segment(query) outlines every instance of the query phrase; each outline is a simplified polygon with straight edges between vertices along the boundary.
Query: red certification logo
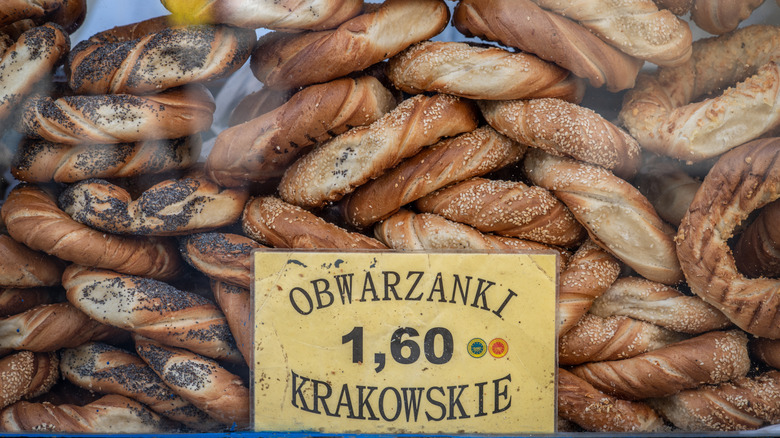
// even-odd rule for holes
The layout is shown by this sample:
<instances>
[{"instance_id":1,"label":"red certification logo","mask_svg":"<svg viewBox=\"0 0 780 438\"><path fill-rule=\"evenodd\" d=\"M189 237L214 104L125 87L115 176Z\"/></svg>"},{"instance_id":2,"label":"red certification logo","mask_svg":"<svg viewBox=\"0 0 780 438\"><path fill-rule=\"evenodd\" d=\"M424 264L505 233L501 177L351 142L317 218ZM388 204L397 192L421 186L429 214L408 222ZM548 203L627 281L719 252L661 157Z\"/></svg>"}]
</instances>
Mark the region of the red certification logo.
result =
<instances>
[{"instance_id":1,"label":"red certification logo","mask_svg":"<svg viewBox=\"0 0 780 438\"><path fill-rule=\"evenodd\" d=\"M500 338L496 338L491 341L488 346L488 350L493 357L498 358L504 357L508 351L508 343L504 340Z\"/></svg>"}]
</instances>

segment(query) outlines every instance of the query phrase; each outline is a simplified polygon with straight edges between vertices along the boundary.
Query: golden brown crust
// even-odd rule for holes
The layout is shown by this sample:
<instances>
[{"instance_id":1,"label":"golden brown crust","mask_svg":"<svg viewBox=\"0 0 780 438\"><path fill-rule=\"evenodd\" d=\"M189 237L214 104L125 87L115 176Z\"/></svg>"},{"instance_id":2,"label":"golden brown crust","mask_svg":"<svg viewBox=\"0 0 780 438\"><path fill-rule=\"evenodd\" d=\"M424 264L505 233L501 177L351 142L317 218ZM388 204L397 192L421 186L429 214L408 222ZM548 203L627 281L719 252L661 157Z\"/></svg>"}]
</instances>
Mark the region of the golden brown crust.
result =
<instances>
[{"instance_id":1,"label":"golden brown crust","mask_svg":"<svg viewBox=\"0 0 780 438\"><path fill-rule=\"evenodd\" d=\"M141 404L121 395L107 395L84 406L70 405L55 405L46 402L40 403L19 402L0 412L0 429L7 432L72 433L101 433L106 434L131 433L156 433L170 431L173 425Z\"/></svg>"},{"instance_id":2,"label":"golden brown crust","mask_svg":"<svg viewBox=\"0 0 780 438\"><path fill-rule=\"evenodd\" d=\"M56 353L34 353L30 351L21 351L0 359L0 400L0 408L3 408L22 399L35 397L48 391L59 378L59 360Z\"/></svg>"},{"instance_id":3,"label":"golden brown crust","mask_svg":"<svg viewBox=\"0 0 780 438\"><path fill-rule=\"evenodd\" d=\"M231 112L228 124L232 127L259 117L277 108L286 102L294 95L297 90L295 89L275 90L267 87L264 87L259 90L244 97Z\"/></svg>"},{"instance_id":4,"label":"golden brown crust","mask_svg":"<svg viewBox=\"0 0 780 438\"><path fill-rule=\"evenodd\" d=\"M764 425L775 424L780 420L780 371L770 371L752 378L744 377L715 386L705 385L697 389L684 391L664 399L649 401L661 414L679 428L687 431L712 431L721 432L756 429Z\"/></svg>"},{"instance_id":5,"label":"golden brown crust","mask_svg":"<svg viewBox=\"0 0 780 438\"><path fill-rule=\"evenodd\" d=\"M180 238L180 251L185 261L208 277L247 289L251 288L252 278L251 272L252 266L251 252L256 249L266 248L248 237L236 234L210 232L206 233L191 234Z\"/></svg>"},{"instance_id":6,"label":"golden brown crust","mask_svg":"<svg viewBox=\"0 0 780 438\"><path fill-rule=\"evenodd\" d=\"M0 317L5 317L23 312L39 305L52 303L59 300L60 288L38 287L33 287L29 288L0 288Z\"/></svg>"},{"instance_id":7,"label":"golden brown crust","mask_svg":"<svg viewBox=\"0 0 780 438\"><path fill-rule=\"evenodd\" d=\"M240 287L216 280L211 280L210 285L216 301L227 318L228 324L233 335L236 341L237 346L248 366L253 367L253 359L254 333L252 322L252 303L249 289Z\"/></svg>"},{"instance_id":8,"label":"golden brown crust","mask_svg":"<svg viewBox=\"0 0 780 438\"><path fill-rule=\"evenodd\" d=\"M179 346L209 357L236 362L242 361L224 316L213 302L194 293L179 290L159 281L76 265L70 265L63 275L63 285L67 290L68 301L96 320L117 327L172 345Z\"/></svg>"},{"instance_id":9,"label":"golden brown crust","mask_svg":"<svg viewBox=\"0 0 780 438\"><path fill-rule=\"evenodd\" d=\"M459 31L467 36L475 36L505 44L536 55L545 60L551 61L581 77L588 79L592 86L599 87L606 85L607 90L615 92L632 87L643 62L627 55L614 48L580 25L560 15L541 9L530 0L462 0L456 8L453 19L453 23Z\"/></svg>"},{"instance_id":10,"label":"golden brown crust","mask_svg":"<svg viewBox=\"0 0 780 438\"><path fill-rule=\"evenodd\" d=\"M0 13L0 25L7 25L28 18L40 19L47 15L56 11L64 6L67 0L7 0L3 2L3 7Z\"/></svg>"},{"instance_id":11,"label":"golden brown crust","mask_svg":"<svg viewBox=\"0 0 780 438\"><path fill-rule=\"evenodd\" d=\"M237 222L249 196L248 191L241 189L223 189L197 171L186 177L166 180L152 186L134 199L127 190L104 180L90 179L78 182L65 189L59 197L59 206L75 220L96 229L116 234L127 234L151 236L162 236L181 235L208 231Z\"/></svg>"},{"instance_id":12,"label":"golden brown crust","mask_svg":"<svg viewBox=\"0 0 780 438\"><path fill-rule=\"evenodd\" d=\"M474 99L502 100L540 98L558 98L577 103L581 101L585 90L585 82L574 76L568 71L528 53L510 51L497 47L478 46L465 43L425 41L414 45L389 60L387 74L396 87L408 93L436 92Z\"/></svg>"},{"instance_id":13,"label":"golden brown crust","mask_svg":"<svg viewBox=\"0 0 780 438\"><path fill-rule=\"evenodd\" d=\"M622 2L611 0L533 0L536 4L543 8L562 15L576 21L621 51L635 57L660 65L676 65L686 61L691 55L692 34L687 22L678 18L671 11L659 10L653 0L642 0L627 2Z\"/></svg>"},{"instance_id":14,"label":"golden brown crust","mask_svg":"<svg viewBox=\"0 0 780 438\"><path fill-rule=\"evenodd\" d=\"M251 67L256 77L267 86L274 88L288 88L324 82L358 71L400 52L411 44L429 39L442 31L447 24L450 12L443 0L388 0L374 11L370 11L344 22L337 29L299 34L286 34L272 33L260 38L251 59Z\"/></svg>"},{"instance_id":15,"label":"golden brown crust","mask_svg":"<svg viewBox=\"0 0 780 438\"><path fill-rule=\"evenodd\" d=\"M55 197L35 185L20 185L11 191L0 212L11 236L33 249L45 252L65 260L80 264L162 279L174 278L179 273L181 262L175 243L169 240L154 238L142 238L110 235L90 228L73 220L57 206Z\"/></svg>"},{"instance_id":16,"label":"golden brown crust","mask_svg":"<svg viewBox=\"0 0 780 438\"><path fill-rule=\"evenodd\" d=\"M223 131L219 134L206 162L207 174L218 183L228 186L238 186L253 181L265 181L279 178L295 159L307 151L309 146L325 141L353 127L367 125L375 121L391 110L395 103L394 96L377 80L369 75L356 79L344 78L308 87L293 95L288 102L262 116Z\"/></svg>"},{"instance_id":17,"label":"golden brown crust","mask_svg":"<svg viewBox=\"0 0 780 438\"><path fill-rule=\"evenodd\" d=\"M589 312L602 317L608 317L614 315L626 316L645 321L680 333L697 334L709 331L723 329L731 326L730 320L722 313L715 308L696 296L687 296L671 287L638 277L623 277L616 281L598 298L594 302Z\"/></svg>"},{"instance_id":18,"label":"golden brown crust","mask_svg":"<svg viewBox=\"0 0 780 438\"><path fill-rule=\"evenodd\" d=\"M738 271L728 241L732 236L736 227L744 221L750 213L780 197L780 139L773 138L753 141L732 150L721 157L705 178L678 230L676 241L678 254L685 276L692 291L717 308L743 330L761 337L780 338L780 280L771 278L748 278Z\"/></svg>"},{"instance_id":19,"label":"golden brown crust","mask_svg":"<svg viewBox=\"0 0 780 438\"><path fill-rule=\"evenodd\" d=\"M560 416L577 424L587 430L601 432L650 432L663 430L664 426L663 420L656 414L654 410L644 403L621 400L601 392L585 381L564 369L558 368L558 412Z\"/></svg>"},{"instance_id":20,"label":"golden brown crust","mask_svg":"<svg viewBox=\"0 0 780 438\"><path fill-rule=\"evenodd\" d=\"M754 10L764 3L764 0L695 0L691 13L691 18L694 23L702 29L712 34L720 35L735 30L741 22L748 18Z\"/></svg>"},{"instance_id":21,"label":"golden brown crust","mask_svg":"<svg viewBox=\"0 0 780 438\"><path fill-rule=\"evenodd\" d=\"M359 233L350 232L319 217L310 212L272 196L252 198L246 205L242 219L242 224L245 234L258 242L278 248L311 248L334 249L386 249L385 245L374 239Z\"/></svg>"},{"instance_id":22,"label":"golden brown crust","mask_svg":"<svg viewBox=\"0 0 780 438\"><path fill-rule=\"evenodd\" d=\"M400 103L397 107L369 126L358 127L346 132L319 146L299 159L288 168L280 182L279 191L281 198L288 202L306 208L320 207L329 201L336 201L359 186L420 151L424 147L434 144L442 138L474 130L477 126L477 116L475 107L471 102L449 95L437 94L431 97L417 95Z\"/></svg>"},{"instance_id":23,"label":"golden brown crust","mask_svg":"<svg viewBox=\"0 0 780 438\"><path fill-rule=\"evenodd\" d=\"M445 139L434 145L424 149L376 178L360 186L343 200L340 206L342 214L348 223L359 228L366 228L389 216L402 207L433 191L464 179L488 173L519 161L527 148L498 133L487 125L452 138Z\"/></svg>"},{"instance_id":24,"label":"golden brown crust","mask_svg":"<svg viewBox=\"0 0 780 438\"><path fill-rule=\"evenodd\" d=\"M197 161L201 148L201 135L196 135L170 140L147 140L134 143L69 145L41 140L28 139L20 144L14 156L11 171L18 180L29 182L45 182L52 181L70 183L91 178L119 178L188 168Z\"/></svg>"},{"instance_id":25,"label":"golden brown crust","mask_svg":"<svg viewBox=\"0 0 780 438\"><path fill-rule=\"evenodd\" d=\"M0 51L0 120L6 119L33 89L34 85L53 71L56 64L68 53L70 46L69 37L59 25L49 23L42 26L32 28L24 32L15 43L4 51Z\"/></svg>"},{"instance_id":26,"label":"golden brown crust","mask_svg":"<svg viewBox=\"0 0 780 438\"><path fill-rule=\"evenodd\" d=\"M162 4L173 13L175 18L180 17L189 22L224 23L253 29L262 28L286 31L331 29L358 14L363 6L363 0L254 0L249 2L241 0L210 0L188 1L162 0Z\"/></svg>"},{"instance_id":27,"label":"golden brown crust","mask_svg":"<svg viewBox=\"0 0 780 438\"><path fill-rule=\"evenodd\" d=\"M756 359L776 369L780 369L780 340L763 338L755 338L751 340L750 345L751 352Z\"/></svg>"},{"instance_id":28,"label":"golden brown crust","mask_svg":"<svg viewBox=\"0 0 780 438\"><path fill-rule=\"evenodd\" d=\"M751 365L747 347L747 336L741 331L734 330L726 332L715 331L675 343L662 348L627 359L604 362L589 363L572 368L572 372L590 383L596 388L607 393L621 398L633 400L668 396L683 390L697 387L703 383L719 383L744 376L748 371Z\"/></svg>"},{"instance_id":29,"label":"golden brown crust","mask_svg":"<svg viewBox=\"0 0 780 438\"><path fill-rule=\"evenodd\" d=\"M207 430L215 428L218 424L205 414L171 391L140 357L133 353L103 343L92 342L62 351L60 368L64 378L83 388L102 393L122 395L142 403L161 415L197 430Z\"/></svg>"},{"instance_id":30,"label":"golden brown crust","mask_svg":"<svg viewBox=\"0 0 780 438\"><path fill-rule=\"evenodd\" d=\"M50 256L42 252L32 250L23 244L4 234L0 234L0 274L0 287L15 287L22 288L59 285L61 281L61 276L65 266L63 261L55 257Z\"/></svg>"},{"instance_id":31,"label":"golden brown crust","mask_svg":"<svg viewBox=\"0 0 780 438\"><path fill-rule=\"evenodd\" d=\"M604 318L591 314L585 314L576 325L560 337L558 347L558 359L560 365L578 365L583 363L627 359L668 345L683 340L684 336L653 324L622 316L612 316Z\"/></svg>"},{"instance_id":32,"label":"golden brown crust","mask_svg":"<svg viewBox=\"0 0 780 438\"><path fill-rule=\"evenodd\" d=\"M656 153L690 161L697 161L717 156L734 147L759 137L780 123L780 65L773 61L780 53L780 27L753 25L723 36L697 40L693 46L693 55L689 61L679 66L660 69L653 74L644 73L639 76L636 87L625 95L619 118L621 122L642 147ZM698 100L718 90L724 90L719 96Z\"/></svg>"},{"instance_id":33,"label":"golden brown crust","mask_svg":"<svg viewBox=\"0 0 780 438\"><path fill-rule=\"evenodd\" d=\"M485 101L479 102L480 109L489 124L498 131L521 143L542 149L552 154L571 157L604 167L622 178L630 178L637 170L640 158L639 144L631 136L590 109L558 99L533 99L495 102Z\"/></svg>"},{"instance_id":34,"label":"golden brown crust","mask_svg":"<svg viewBox=\"0 0 780 438\"><path fill-rule=\"evenodd\" d=\"M166 346L150 339L135 335L136 351L174 392L200 409L216 420L228 426L236 425L240 429L248 428L250 420L250 392L239 377L224 369L216 362L183 349Z\"/></svg>"},{"instance_id":35,"label":"golden brown crust","mask_svg":"<svg viewBox=\"0 0 780 438\"><path fill-rule=\"evenodd\" d=\"M529 186L521 182L490 180L482 178L472 178L433 192L415 202L415 207L421 212L437 214L454 221L470 225L483 232L530 240L551 245L570 247L580 243L586 236L585 230L562 203L548 191L538 186ZM385 199L383 196L374 199Z\"/></svg>"},{"instance_id":36,"label":"golden brown crust","mask_svg":"<svg viewBox=\"0 0 780 438\"><path fill-rule=\"evenodd\" d=\"M780 201L774 201L763 208L756 219L743 231L734 248L734 256L738 270L749 277L780 277L780 227L776 226L780 223Z\"/></svg>"},{"instance_id":37,"label":"golden brown crust","mask_svg":"<svg viewBox=\"0 0 780 438\"><path fill-rule=\"evenodd\" d=\"M666 284L675 284L681 280L682 276L673 240L674 229L660 219L652 206L642 194L627 182L617 177L604 168L567 158L554 156L534 148L528 152L524 161L526 174L533 183L549 190L564 203L588 232L591 239L646 278Z\"/></svg>"},{"instance_id":38,"label":"golden brown crust","mask_svg":"<svg viewBox=\"0 0 780 438\"><path fill-rule=\"evenodd\" d=\"M215 105L212 95L206 88L198 84L168 90L157 95L135 96L126 94L87 96L67 96L54 100L49 97L34 97L25 103L20 123L21 130L30 137L68 144L136 142L151 138L161 139L182 137L208 130L212 122Z\"/></svg>"},{"instance_id":39,"label":"golden brown crust","mask_svg":"<svg viewBox=\"0 0 780 438\"><path fill-rule=\"evenodd\" d=\"M160 91L194 82L204 82L224 77L234 72L248 60L255 42L255 33L251 30L218 25L182 26L171 26L159 19L151 19L151 25L139 24L135 28L142 28L149 33L127 37L122 29L115 33L110 29L77 44L68 56L69 85L78 94L141 94Z\"/></svg>"},{"instance_id":40,"label":"golden brown crust","mask_svg":"<svg viewBox=\"0 0 780 438\"><path fill-rule=\"evenodd\" d=\"M586 240L576 251L560 274L559 281L558 310L558 337L562 336L573 327L590 308L594 300L606 291L609 286L618 278L621 269L620 262L596 244L591 240Z\"/></svg>"}]
</instances>

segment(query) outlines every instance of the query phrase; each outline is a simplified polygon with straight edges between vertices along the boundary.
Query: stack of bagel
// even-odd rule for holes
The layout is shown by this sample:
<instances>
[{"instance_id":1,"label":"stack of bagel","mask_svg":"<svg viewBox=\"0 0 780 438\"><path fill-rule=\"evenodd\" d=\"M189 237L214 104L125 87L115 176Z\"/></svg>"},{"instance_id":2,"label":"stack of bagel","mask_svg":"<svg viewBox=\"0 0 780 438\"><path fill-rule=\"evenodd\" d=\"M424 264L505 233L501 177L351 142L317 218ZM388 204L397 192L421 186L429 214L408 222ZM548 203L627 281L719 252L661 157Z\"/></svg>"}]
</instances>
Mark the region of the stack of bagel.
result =
<instances>
[{"instance_id":1,"label":"stack of bagel","mask_svg":"<svg viewBox=\"0 0 780 438\"><path fill-rule=\"evenodd\" d=\"M15 1L0 8L0 45L10 40L0 65L0 115L24 137L14 149L14 186L1 205L0 267L0 431L99 432L221 431L250 428L249 366L252 362L251 251L261 249L553 251L559 255L558 392L559 430L630 432L747 430L780 423L780 164L780 26L738 26L763 2L712 0L559 1L553 0L388 0L375 4L358 1L161 0L172 14L107 30L69 48L67 33L84 20L81 0ZM212 93L245 63L263 87L232 108L231 126L218 133L199 157L216 108ZM593 95L623 98L615 117L601 112ZM441 41L438 35L450 24L470 42ZM717 36L694 40L690 22ZM32 67L45 51L54 53L45 64ZM41 73L16 73L23 66Z\"/></svg>"}]
</instances>

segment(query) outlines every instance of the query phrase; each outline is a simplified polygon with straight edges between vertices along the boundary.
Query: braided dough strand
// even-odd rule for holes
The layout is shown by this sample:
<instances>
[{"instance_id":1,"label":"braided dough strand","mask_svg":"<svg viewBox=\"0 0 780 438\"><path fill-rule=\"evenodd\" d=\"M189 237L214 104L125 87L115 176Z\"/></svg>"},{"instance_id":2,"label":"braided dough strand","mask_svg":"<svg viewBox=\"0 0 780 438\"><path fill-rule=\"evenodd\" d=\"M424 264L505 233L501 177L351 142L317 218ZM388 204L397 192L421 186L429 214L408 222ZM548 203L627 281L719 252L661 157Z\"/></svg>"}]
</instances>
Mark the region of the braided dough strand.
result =
<instances>
[{"instance_id":1,"label":"braided dough strand","mask_svg":"<svg viewBox=\"0 0 780 438\"><path fill-rule=\"evenodd\" d=\"M758 8L765 0L695 0L691 13L691 19L702 29L712 34L719 35L735 30L739 24L750 16L754 9Z\"/></svg>"},{"instance_id":2,"label":"braided dough strand","mask_svg":"<svg viewBox=\"0 0 780 438\"><path fill-rule=\"evenodd\" d=\"M685 276L692 291L717 308L739 327L752 334L773 339L780 338L780 280L772 278L747 278L738 270L728 242L737 226L743 222L751 212L758 209L780 197L780 137L753 141L732 150L721 157L705 178L679 228L676 240L678 254Z\"/></svg>"}]
</instances>

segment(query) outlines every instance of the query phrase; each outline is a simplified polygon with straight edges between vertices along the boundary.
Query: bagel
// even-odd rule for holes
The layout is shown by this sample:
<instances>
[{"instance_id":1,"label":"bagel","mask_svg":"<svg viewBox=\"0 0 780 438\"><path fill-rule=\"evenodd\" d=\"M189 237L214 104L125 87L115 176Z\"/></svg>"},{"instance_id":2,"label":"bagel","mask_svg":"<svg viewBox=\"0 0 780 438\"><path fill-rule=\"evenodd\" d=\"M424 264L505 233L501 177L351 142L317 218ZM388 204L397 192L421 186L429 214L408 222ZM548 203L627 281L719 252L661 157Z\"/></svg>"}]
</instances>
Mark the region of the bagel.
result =
<instances>
[{"instance_id":1,"label":"bagel","mask_svg":"<svg viewBox=\"0 0 780 438\"><path fill-rule=\"evenodd\" d=\"M96 229L116 234L125 234L163 236L180 235L208 231L234 223L238 220L249 195L245 190L222 189L197 171L182 178L165 180L147 189L135 199L123 188L104 180L92 179L81 181L70 186L63 191L59 198L60 207L75 220Z\"/></svg>"},{"instance_id":2,"label":"bagel","mask_svg":"<svg viewBox=\"0 0 780 438\"><path fill-rule=\"evenodd\" d=\"M252 280L252 260L251 252L256 249L266 248L250 238L236 234L210 232L191 234L180 238L180 251L185 261L210 278L214 279L247 289L251 288Z\"/></svg>"},{"instance_id":3,"label":"bagel","mask_svg":"<svg viewBox=\"0 0 780 438\"><path fill-rule=\"evenodd\" d=\"M248 366L253 367L252 362L254 343L254 334L252 318L253 312L252 301L250 289L240 287L216 280L210 280L211 287L215 300L226 317L229 326L237 345L237 346Z\"/></svg>"},{"instance_id":4,"label":"bagel","mask_svg":"<svg viewBox=\"0 0 780 438\"><path fill-rule=\"evenodd\" d=\"M249 0L161 0L164 7L173 13L174 19L185 22L206 23L224 23L253 29L260 28L289 31L304 30L321 30L333 28L360 12L363 5L363 0Z\"/></svg>"},{"instance_id":5,"label":"bagel","mask_svg":"<svg viewBox=\"0 0 780 438\"><path fill-rule=\"evenodd\" d=\"M47 75L53 72L54 68L70 49L70 38L60 26L52 23L48 23L41 26L32 28L22 33L17 40L4 51L0 51L0 120L6 119L33 89L34 85L41 81Z\"/></svg>"},{"instance_id":6,"label":"bagel","mask_svg":"<svg viewBox=\"0 0 780 438\"><path fill-rule=\"evenodd\" d=\"M721 157L706 176L679 228L676 239L679 260L691 291L717 308L739 327L753 335L775 339L780 338L780 280L773 278L747 278L738 270L728 242L734 233L735 228L745 220L749 214L780 197L780 137L753 141L733 149Z\"/></svg>"},{"instance_id":7,"label":"bagel","mask_svg":"<svg viewBox=\"0 0 780 438\"><path fill-rule=\"evenodd\" d=\"M66 32L73 32L81 25L85 17L86 13L87 4L86 0L4 0L2 10L0 10L0 26L8 25L26 19L32 19L34 23L42 24L48 22L53 22L65 28Z\"/></svg>"},{"instance_id":8,"label":"bagel","mask_svg":"<svg viewBox=\"0 0 780 438\"><path fill-rule=\"evenodd\" d=\"M588 80L591 85L598 88L604 86L610 91L615 92L633 87L634 82L643 62L620 51L600 39L589 30L575 22L558 14L542 9L530 0L463 0L458 3L452 20L455 27L467 37L478 37L520 49L525 52L532 53L545 60L552 62L570 71L575 75Z\"/></svg>"},{"instance_id":9,"label":"bagel","mask_svg":"<svg viewBox=\"0 0 780 438\"><path fill-rule=\"evenodd\" d=\"M740 272L750 277L771 277L776 278L780 277L780 230L777 226L780 221L780 201L774 201L764 207L754 221L744 230L733 249L736 263Z\"/></svg>"},{"instance_id":10,"label":"bagel","mask_svg":"<svg viewBox=\"0 0 780 438\"><path fill-rule=\"evenodd\" d=\"M41 287L34 287L30 288L0 288L0 318L2 318L23 312L39 305L52 303L60 300L60 293L61 289L57 288Z\"/></svg>"},{"instance_id":11,"label":"bagel","mask_svg":"<svg viewBox=\"0 0 780 438\"><path fill-rule=\"evenodd\" d=\"M753 11L764 3L764 0L695 0L691 12L691 20L698 26L704 30L712 34L718 35L727 33L736 29L740 23L749 17Z\"/></svg>"},{"instance_id":12,"label":"bagel","mask_svg":"<svg viewBox=\"0 0 780 438\"><path fill-rule=\"evenodd\" d=\"M0 234L0 274L0 287L10 287L23 288L60 285L61 276L65 266L63 261L39 251L35 251L5 234Z\"/></svg>"},{"instance_id":13,"label":"bagel","mask_svg":"<svg viewBox=\"0 0 780 438\"><path fill-rule=\"evenodd\" d=\"M655 153L693 162L717 156L728 150L758 137L780 124L780 27L760 25L753 25L722 36L698 40L693 45L693 55L689 61L676 67L661 68L653 74L644 73L638 78L636 87L626 93L618 118L642 147ZM726 89L719 96L699 101L696 100L720 89Z\"/></svg>"},{"instance_id":14,"label":"bagel","mask_svg":"<svg viewBox=\"0 0 780 438\"><path fill-rule=\"evenodd\" d=\"M169 17L159 17L141 23L104 31L76 45L68 56L69 85L76 94L141 94L160 91L194 82L203 82L225 77L240 68L248 59L255 42L255 34L252 30L223 26L169 26Z\"/></svg>"},{"instance_id":15,"label":"bagel","mask_svg":"<svg viewBox=\"0 0 780 438\"><path fill-rule=\"evenodd\" d=\"M200 84L193 84L188 86L172 89L156 95L137 96L125 94L88 96L82 95L61 97L55 100L45 96L28 99L24 106L19 129L28 136L66 144L135 142L150 139L169 139L192 135L209 129L213 120L215 105L211 92Z\"/></svg>"},{"instance_id":16,"label":"bagel","mask_svg":"<svg viewBox=\"0 0 780 438\"><path fill-rule=\"evenodd\" d=\"M426 40L440 33L449 21L449 10L443 0L387 0L380 5L343 23L337 29L297 34L269 33L259 39L250 61L251 68L257 78L267 86L273 88L290 88L329 81L366 68L398 53L412 44Z\"/></svg>"},{"instance_id":17,"label":"bagel","mask_svg":"<svg viewBox=\"0 0 780 438\"><path fill-rule=\"evenodd\" d=\"M178 275L181 268L181 260L174 242L162 239L116 236L92 229L75 221L58 207L55 196L34 185L19 185L10 192L3 205L0 213L11 237L31 248L76 263L161 279L170 279Z\"/></svg>"},{"instance_id":18,"label":"bagel","mask_svg":"<svg viewBox=\"0 0 780 438\"><path fill-rule=\"evenodd\" d=\"M35 353L28 351L21 351L0 359L0 380L4 384L0 394L0 410L19 400L33 398L49 391L59 378L59 359L57 353Z\"/></svg>"},{"instance_id":19,"label":"bagel","mask_svg":"<svg viewBox=\"0 0 780 438\"><path fill-rule=\"evenodd\" d=\"M11 172L19 181L34 182L54 182L71 183L92 178L118 178L185 169L197 162L201 148L201 135L193 135L171 140L146 140L133 143L69 145L42 140L27 139L20 144L12 160Z\"/></svg>"},{"instance_id":20,"label":"bagel","mask_svg":"<svg viewBox=\"0 0 780 438\"><path fill-rule=\"evenodd\" d=\"M520 52L511 52L502 48L478 46L465 43L424 41L410 47L389 60L386 74L396 87L407 93L436 92L474 99L502 100L540 98L558 98L578 103L582 100L585 89L584 81L572 75L569 71L543 60L532 54Z\"/></svg>"}]
</instances>

